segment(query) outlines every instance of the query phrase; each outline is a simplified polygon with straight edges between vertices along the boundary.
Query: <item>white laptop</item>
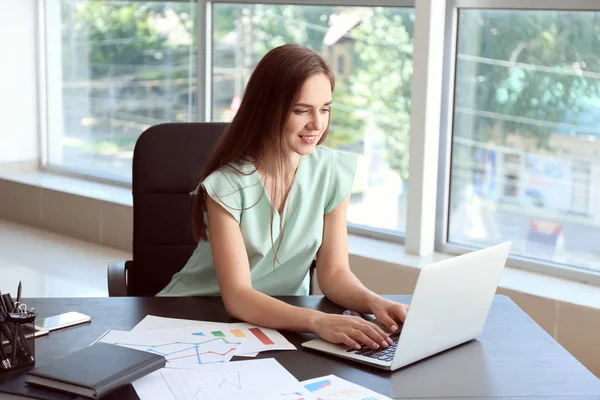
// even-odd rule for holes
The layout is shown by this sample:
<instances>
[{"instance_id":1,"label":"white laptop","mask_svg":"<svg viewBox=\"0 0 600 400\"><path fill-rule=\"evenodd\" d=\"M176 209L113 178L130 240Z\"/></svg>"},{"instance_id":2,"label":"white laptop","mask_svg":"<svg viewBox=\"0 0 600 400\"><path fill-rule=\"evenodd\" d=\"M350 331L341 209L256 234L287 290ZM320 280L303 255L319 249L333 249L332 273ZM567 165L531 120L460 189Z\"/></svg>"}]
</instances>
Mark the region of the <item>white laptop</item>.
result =
<instances>
[{"instance_id":1,"label":"white laptop","mask_svg":"<svg viewBox=\"0 0 600 400\"><path fill-rule=\"evenodd\" d=\"M357 350L341 345L335 345L321 339L317 339L302 343L303 347L324 352L392 371L466 342L480 335L482 331L507 259L511 242L498 245L427 265L420 272L406 319L399 332L389 335L395 343L386 349L373 350L367 347Z\"/></svg>"}]
</instances>

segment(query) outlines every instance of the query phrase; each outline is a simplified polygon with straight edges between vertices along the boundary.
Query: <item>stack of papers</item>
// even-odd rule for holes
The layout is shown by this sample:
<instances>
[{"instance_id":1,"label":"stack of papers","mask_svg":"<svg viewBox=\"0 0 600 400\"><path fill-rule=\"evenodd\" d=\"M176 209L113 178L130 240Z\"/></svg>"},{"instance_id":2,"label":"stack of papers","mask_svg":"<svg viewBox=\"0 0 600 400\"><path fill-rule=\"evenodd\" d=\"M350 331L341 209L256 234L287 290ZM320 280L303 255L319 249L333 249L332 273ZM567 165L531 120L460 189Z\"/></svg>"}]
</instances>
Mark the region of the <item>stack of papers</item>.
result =
<instances>
[{"instance_id":1,"label":"stack of papers","mask_svg":"<svg viewBox=\"0 0 600 400\"><path fill-rule=\"evenodd\" d=\"M259 352L274 350L296 350L295 346L276 330L245 323L220 323L148 316L130 331L110 330L96 341L99 341L163 355L167 358L168 367L180 364L201 364L219 362L227 362L234 356L255 357Z\"/></svg>"},{"instance_id":2,"label":"stack of papers","mask_svg":"<svg viewBox=\"0 0 600 400\"><path fill-rule=\"evenodd\" d=\"M229 400L282 400L299 399L298 395L304 390L301 384L284 368L273 358L232 362L223 364L207 365L201 365L191 368L163 368L132 383L140 400L206 400L210 399ZM294 393L295 397L289 397L283 393ZM305 400L315 400L315 397L306 397Z\"/></svg>"},{"instance_id":3,"label":"stack of papers","mask_svg":"<svg viewBox=\"0 0 600 400\"><path fill-rule=\"evenodd\" d=\"M340 399L357 400L384 400L388 398L332 375L300 382L273 358L230 362L233 355L252 357L263 351L274 350L296 350L295 346L276 330L243 323L229 324L148 316L130 331L110 330L96 341L104 342L162 355L167 359L167 366L134 382L133 386L141 400L206 400L210 399L227 400L328 400Z\"/></svg>"},{"instance_id":4,"label":"stack of papers","mask_svg":"<svg viewBox=\"0 0 600 400\"><path fill-rule=\"evenodd\" d=\"M182 332L178 330L163 331L133 332L112 330L107 332L98 341L161 355L167 359L167 368L184 365L222 363L228 362L236 353L244 351L244 338L233 340L223 337L213 337L209 331Z\"/></svg>"},{"instance_id":5,"label":"stack of papers","mask_svg":"<svg viewBox=\"0 0 600 400\"><path fill-rule=\"evenodd\" d=\"M192 368L164 368L134 382L133 386L141 400L207 400L211 399L226 400L385 400L392 399L332 375L299 382L273 358L232 362L219 365L202 365Z\"/></svg>"},{"instance_id":6,"label":"stack of papers","mask_svg":"<svg viewBox=\"0 0 600 400\"><path fill-rule=\"evenodd\" d=\"M184 336L201 334L208 338L224 338L230 341L236 342L241 340L244 344L242 348L236 351L235 355L240 356L252 357L263 351L276 350L296 350L296 347L275 329L260 327L246 323L222 323L159 317L148 315L129 332L133 333L162 331L171 334L175 334L179 333Z\"/></svg>"}]
</instances>

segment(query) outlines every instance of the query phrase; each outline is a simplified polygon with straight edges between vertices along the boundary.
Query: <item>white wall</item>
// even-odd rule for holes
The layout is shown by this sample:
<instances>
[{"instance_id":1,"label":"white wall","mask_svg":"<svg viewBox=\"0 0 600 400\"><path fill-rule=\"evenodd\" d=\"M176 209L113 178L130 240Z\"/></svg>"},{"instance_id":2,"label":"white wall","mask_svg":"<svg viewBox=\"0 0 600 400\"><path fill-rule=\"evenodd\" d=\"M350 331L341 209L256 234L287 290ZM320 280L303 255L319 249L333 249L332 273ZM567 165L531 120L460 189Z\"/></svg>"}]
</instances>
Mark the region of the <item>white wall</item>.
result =
<instances>
[{"instance_id":1,"label":"white wall","mask_svg":"<svg viewBox=\"0 0 600 400\"><path fill-rule=\"evenodd\" d=\"M38 121L36 85L35 28L36 0L2 1L2 9L0 13L0 163L38 160Z\"/></svg>"}]
</instances>

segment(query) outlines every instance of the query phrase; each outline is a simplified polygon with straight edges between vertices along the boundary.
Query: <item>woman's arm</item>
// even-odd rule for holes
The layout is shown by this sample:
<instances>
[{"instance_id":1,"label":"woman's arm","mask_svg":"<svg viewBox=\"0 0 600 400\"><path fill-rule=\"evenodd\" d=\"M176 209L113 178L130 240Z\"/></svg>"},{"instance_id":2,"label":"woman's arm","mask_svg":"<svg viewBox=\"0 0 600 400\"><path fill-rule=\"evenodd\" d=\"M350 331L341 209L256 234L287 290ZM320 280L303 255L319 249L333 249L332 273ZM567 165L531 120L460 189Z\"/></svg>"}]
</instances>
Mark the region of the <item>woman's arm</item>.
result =
<instances>
[{"instance_id":1,"label":"woman's arm","mask_svg":"<svg viewBox=\"0 0 600 400\"><path fill-rule=\"evenodd\" d=\"M253 289L252 285L248 258L240 228L237 221L221 206L211 198L207 196L208 228L211 248L222 298L229 313L234 317L262 326L297 331L312 331L315 320L319 312L289 305Z\"/></svg>"},{"instance_id":2,"label":"woman's arm","mask_svg":"<svg viewBox=\"0 0 600 400\"><path fill-rule=\"evenodd\" d=\"M346 217L350 196L343 201L332 211L324 216L324 228L322 244L317 255L317 275L319 286L324 295L337 304L360 313L371 313L371 304L378 296L363 285L350 270L348 255L348 239Z\"/></svg>"},{"instance_id":3,"label":"woman's arm","mask_svg":"<svg viewBox=\"0 0 600 400\"><path fill-rule=\"evenodd\" d=\"M374 324L363 322L359 319L330 315L318 311L292 306L253 289L252 285L248 258L240 228L237 221L222 207L211 198L207 196L208 228L211 248L222 298L229 314L236 318L255 324L271 328L303 332L314 332L332 343L342 343L356 348L358 341L375 347L374 340L381 340L381 334L385 336Z\"/></svg>"},{"instance_id":4,"label":"woman's arm","mask_svg":"<svg viewBox=\"0 0 600 400\"><path fill-rule=\"evenodd\" d=\"M374 313L378 319L392 331L396 330L398 322L403 322L407 311L407 306L388 301L366 288L349 269L348 248L348 239L346 218L350 195L336 207L336 208L324 216L324 229L322 245L317 255L317 275L319 286L324 295L334 302L342 306L361 313Z\"/></svg>"}]
</instances>

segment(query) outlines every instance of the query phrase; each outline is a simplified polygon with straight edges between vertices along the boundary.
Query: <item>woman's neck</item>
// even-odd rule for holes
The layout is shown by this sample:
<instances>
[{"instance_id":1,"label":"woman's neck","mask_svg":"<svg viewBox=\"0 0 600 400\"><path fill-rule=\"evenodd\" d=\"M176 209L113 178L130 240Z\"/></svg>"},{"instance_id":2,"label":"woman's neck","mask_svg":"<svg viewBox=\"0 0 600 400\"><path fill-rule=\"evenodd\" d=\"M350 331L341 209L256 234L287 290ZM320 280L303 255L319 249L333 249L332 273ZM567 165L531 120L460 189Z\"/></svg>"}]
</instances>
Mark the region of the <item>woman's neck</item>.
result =
<instances>
[{"instance_id":1,"label":"woman's neck","mask_svg":"<svg viewBox=\"0 0 600 400\"><path fill-rule=\"evenodd\" d=\"M257 169L257 171L273 207L281 214L283 211L286 200L293 184L300 161L300 155L296 154L296 157L287 160L287 166L284 166L284 171L279 170L277 163L272 157L264 157Z\"/></svg>"},{"instance_id":2,"label":"woman's neck","mask_svg":"<svg viewBox=\"0 0 600 400\"><path fill-rule=\"evenodd\" d=\"M287 165L284 166L284 170L280 171L277 163L273 157L270 157L267 153L262 159L258 168L262 175L272 176L276 176L283 172L283 177L293 177L295 174L300 162L300 155L296 153L289 154L289 156Z\"/></svg>"}]
</instances>

